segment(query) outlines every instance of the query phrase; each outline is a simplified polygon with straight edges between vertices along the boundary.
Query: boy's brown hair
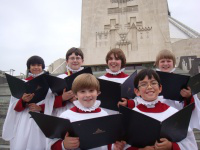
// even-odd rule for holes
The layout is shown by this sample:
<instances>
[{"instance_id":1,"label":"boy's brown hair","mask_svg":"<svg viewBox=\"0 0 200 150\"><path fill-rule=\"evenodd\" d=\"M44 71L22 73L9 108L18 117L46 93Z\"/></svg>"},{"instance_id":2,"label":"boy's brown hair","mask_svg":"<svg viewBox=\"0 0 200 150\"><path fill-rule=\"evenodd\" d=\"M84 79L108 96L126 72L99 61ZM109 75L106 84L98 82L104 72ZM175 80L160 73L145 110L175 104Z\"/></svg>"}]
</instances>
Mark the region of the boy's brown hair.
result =
<instances>
[{"instance_id":1,"label":"boy's brown hair","mask_svg":"<svg viewBox=\"0 0 200 150\"><path fill-rule=\"evenodd\" d=\"M173 65L175 68L176 60L175 55L169 50L168 50L164 49L166 50L161 50L158 54L156 58L156 60L155 64L157 68L159 65L159 61L162 59L171 59L173 61Z\"/></svg>"},{"instance_id":2,"label":"boy's brown hair","mask_svg":"<svg viewBox=\"0 0 200 150\"><path fill-rule=\"evenodd\" d=\"M119 48L114 48L112 49L107 53L106 58L106 62L108 65L108 60L109 60L111 55L114 54L114 57L120 59L121 61L121 68L124 68L126 64L126 58L124 52Z\"/></svg>"},{"instance_id":3,"label":"boy's brown hair","mask_svg":"<svg viewBox=\"0 0 200 150\"><path fill-rule=\"evenodd\" d=\"M159 86L161 85L160 77L159 76L156 72L157 71L155 71L151 69L144 69L140 71L136 76L134 80L134 87L138 89L139 80L140 81L144 80L144 79L147 75L149 80L150 79L153 77L156 81L157 81Z\"/></svg>"},{"instance_id":4,"label":"boy's brown hair","mask_svg":"<svg viewBox=\"0 0 200 150\"><path fill-rule=\"evenodd\" d=\"M69 56L73 54L74 52L77 57L78 55L81 56L82 59L84 59L84 55L82 51L81 50L81 49L73 47L69 49L66 54L66 60L68 60Z\"/></svg>"},{"instance_id":5,"label":"boy's brown hair","mask_svg":"<svg viewBox=\"0 0 200 150\"><path fill-rule=\"evenodd\" d=\"M73 80L72 88L72 92L73 90L74 94L77 94L77 92L83 89L93 89L97 90L98 93L100 91L100 87L99 82L94 75L86 73L85 73L83 74L82 74L76 77L74 81Z\"/></svg>"}]
</instances>

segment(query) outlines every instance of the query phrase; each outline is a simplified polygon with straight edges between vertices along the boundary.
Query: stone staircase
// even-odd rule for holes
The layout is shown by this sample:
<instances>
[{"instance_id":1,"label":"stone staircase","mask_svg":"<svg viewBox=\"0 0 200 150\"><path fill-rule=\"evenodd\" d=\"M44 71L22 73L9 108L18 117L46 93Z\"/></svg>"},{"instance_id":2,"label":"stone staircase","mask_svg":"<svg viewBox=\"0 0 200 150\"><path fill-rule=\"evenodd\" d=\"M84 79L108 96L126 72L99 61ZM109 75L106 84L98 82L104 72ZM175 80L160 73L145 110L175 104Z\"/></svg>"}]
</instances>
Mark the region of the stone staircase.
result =
<instances>
[{"instance_id":1,"label":"stone staircase","mask_svg":"<svg viewBox=\"0 0 200 150\"><path fill-rule=\"evenodd\" d=\"M7 83L3 83L5 84L0 84L0 150L9 150L9 142L3 140L2 137L2 128L4 121L4 120L6 116L9 103L10 97L10 91ZM195 136L198 146L199 150L200 150L200 131L196 129L194 131ZM189 73L184 71L180 69L176 69L176 71L175 72L179 74L189 75ZM98 77L106 73L104 72L95 72L94 75ZM130 75L130 74L135 71L131 70L127 70L126 73ZM200 97L200 92L198 95L199 99Z\"/></svg>"},{"instance_id":2,"label":"stone staircase","mask_svg":"<svg viewBox=\"0 0 200 150\"><path fill-rule=\"evenodd\" d=\"M4 141L2 138L2 130L3 124L7 113L8 105L9 107L10 94L11 96L9 88L7 83L3 83L5 84L0 84L0 150L7 150L11 149L9 147L9 143L8 141Z\"/></svg>"}]
</instances>

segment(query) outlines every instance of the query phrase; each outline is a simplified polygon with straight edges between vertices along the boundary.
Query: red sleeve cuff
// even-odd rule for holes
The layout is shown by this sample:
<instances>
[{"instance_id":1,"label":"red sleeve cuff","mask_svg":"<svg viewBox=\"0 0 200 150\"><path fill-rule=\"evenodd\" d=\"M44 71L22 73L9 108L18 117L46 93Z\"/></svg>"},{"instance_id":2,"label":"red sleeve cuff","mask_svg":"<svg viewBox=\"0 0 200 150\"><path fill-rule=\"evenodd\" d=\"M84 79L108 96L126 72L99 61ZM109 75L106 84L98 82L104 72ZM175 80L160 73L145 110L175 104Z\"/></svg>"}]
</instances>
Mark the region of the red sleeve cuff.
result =
<instances>
[{"instance_id":1,"label":"red sleeve cuff","mask_svg":"<svg viewBox=\"0 0 200 150\"><path fill-rule=\"evenodd\" d=\"M131 109L133 109L135 106L135 102L132 100L127 100L127 104L128 106L127 107Z\"/></svg>"},{"instance_id":2,"label":"red sleeve cuff","mask_svg":"<svg viewBox=\"0 0 200 150\"><path fill-rule=\"evenodd\" d=\"M181 150L178 144L174 142L172 142L172 150Z\"/></svg>"},{"instance_id":3,"label":"red sleeve cuff","mask_svg":"<svg viewBox=\"0 0 200 150\"><path fill-rule=\"evenodd\" d=\"M59 140L51 146L51 150L62 150L62 140Z\"/></svg>"},{"instance_id":4,"label":"red sleeve cuff","mask_svg":"<svg viewBox=\"0 0 200 150\"><path fill-rule=\"evenodd\" d=\"M42 105L38 105L40 106L42 110L40 112L44 113L45 108L45 104L40 104Z\"/></svg>"},{"instance_id":5,"label":"red sleeve cuff","mask_svg":"<svg viewBox=\"0 0 200 150\"><path fill-rule=\"evenodd\" d=\"M25 104L22 99L19 99L19 100L16 105L14 109L15 111L20 112L24 110L25 108Z\"/></svg>"},{"instance_id":6,"label":"red sleeve cuff","mask_svg":"<svg viewBox=\"0 0 200 150\"><path fill-rule=\"evenodd\" d=\"M185 107L190 104L195 102L194 99L194 97L192 95L190 99L184 98L184 107ZM193 110L195 107L194 105L194 107Z\"/></svg>"},{"instance_id":7,"label":"red sleeve cuff","mask_svg":"<svg viewBox=\"0 0 200 150\"><path fill-rule=\"evenodd\" d=\"M54 108L59 108L63 106L63 104L62 95L60 96L56 96L55 99L54 104Z\"/></svg>"},{"instance_id":8,"label":"red sleeve cuff","mask_svg":"<svg viewBox=\"0 0 200 150\"><path fill-rule=\"evenodd\" d=\"M130 147L125 150L138 150L139 148L134 147Z\"/></svg>"}]
</instances>

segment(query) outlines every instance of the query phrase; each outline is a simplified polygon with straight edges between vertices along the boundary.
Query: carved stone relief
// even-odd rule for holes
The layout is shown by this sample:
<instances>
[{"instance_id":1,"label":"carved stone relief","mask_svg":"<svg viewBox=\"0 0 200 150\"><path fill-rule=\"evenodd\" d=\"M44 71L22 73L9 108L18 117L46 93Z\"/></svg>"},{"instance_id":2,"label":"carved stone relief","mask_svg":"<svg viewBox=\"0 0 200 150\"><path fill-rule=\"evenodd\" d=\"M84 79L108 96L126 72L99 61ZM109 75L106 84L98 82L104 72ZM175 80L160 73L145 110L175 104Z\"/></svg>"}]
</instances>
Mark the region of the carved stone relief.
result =
<instances>
[{"instance_id":1,"label":"carved stone relief","mask_svg":"<svg viewBox=\"0 0 200 150\"><path fill-rule=\"evenodd\" d=\"M110 23L104 25L104 31L96 32L96 47L99 47L110 46L110 48L114 48L117 47L122 49L126 51L129 51L138 50L138 40L148 39L150 36L149 32L151 32L152 28L153 27L144 27L144 26L142 21L137 21L137 17L136 17L135 13L138 13L138 5L127 6L127 3L134 0L112 0L109 2L114 3L118 3L118 7L110 8L107 9L107 13L110 17ZM140 35L139 39L137 37L138 33ZM118 16L118 20L116 20L116 16ZM131 12L131 17L130 15Z\"/></svg>"}]
</instances>

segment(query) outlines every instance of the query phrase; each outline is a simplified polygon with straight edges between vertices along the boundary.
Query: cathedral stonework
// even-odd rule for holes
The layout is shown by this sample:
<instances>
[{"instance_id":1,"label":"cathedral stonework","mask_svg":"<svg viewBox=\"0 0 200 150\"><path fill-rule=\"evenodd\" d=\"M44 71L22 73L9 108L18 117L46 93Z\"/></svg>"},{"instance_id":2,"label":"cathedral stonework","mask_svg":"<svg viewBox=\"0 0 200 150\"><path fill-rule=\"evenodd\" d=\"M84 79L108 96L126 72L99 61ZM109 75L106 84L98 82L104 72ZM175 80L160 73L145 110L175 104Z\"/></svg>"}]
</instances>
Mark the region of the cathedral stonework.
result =
<instances>
[{"instance_id":1,"label":"cathedral stonework","mask_svg":"<svg viewBox=\"0 0 200 150\"><path fill-rule=\"evenodd\" d=\"M132 63L151 62L155 60L155 57L158 52L163 49L171 49L170 44L169 34L167 2L166 0L100 0L82 0L82 17L81 40L81 47L85 55L84 65L100 65L105 64L105 57L108 51L113 48L121 48L124 52L127 59L127 63Z\"/></svg>"}]
</instances>

